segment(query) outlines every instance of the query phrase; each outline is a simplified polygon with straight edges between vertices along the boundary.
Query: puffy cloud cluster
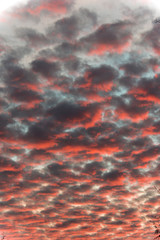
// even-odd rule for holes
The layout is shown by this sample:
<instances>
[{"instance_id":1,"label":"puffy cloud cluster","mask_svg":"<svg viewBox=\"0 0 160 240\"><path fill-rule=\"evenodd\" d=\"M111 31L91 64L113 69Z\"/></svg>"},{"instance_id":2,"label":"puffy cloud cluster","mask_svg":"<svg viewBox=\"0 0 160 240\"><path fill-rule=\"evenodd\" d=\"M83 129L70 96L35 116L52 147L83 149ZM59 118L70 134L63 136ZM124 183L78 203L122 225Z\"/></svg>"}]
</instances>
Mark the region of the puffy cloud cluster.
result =
<instances>
[{"instance_id":1,"label":"puffy cloud cluster","mask_svg":"<svg viewBox=\"0 0 160 240\"><path fill-rule=\"evenodd\" d=\"M160 86L158 36L157 28L144 21L138 15L139 8L132 9L129 2L127 5L118 2L122 17L115 19L100 14L102 10L97 2L97 8L93 9L82 3L78 4L70 0L38 0L29 2L23 7L15 8L4 24L10 32L6 35L1 29L0 66L1 73L0 90L0 182L1 186L0 199L0 226L7 238L15 240L22 239L94 239L98 240L107 239L119 240L124 239L151 239L152 233L152 225L149 220L155 221L158 210L159 197L153 186L159 187L160 121L159 115L160 99ZM145 18L149 13L151 17L154 13L150 10L142 7L141 13ZM109 12L109 1L105 0L105 9ZM125 8L129 11L130 15L126 13Z\"/></svg>"}]
</instances>

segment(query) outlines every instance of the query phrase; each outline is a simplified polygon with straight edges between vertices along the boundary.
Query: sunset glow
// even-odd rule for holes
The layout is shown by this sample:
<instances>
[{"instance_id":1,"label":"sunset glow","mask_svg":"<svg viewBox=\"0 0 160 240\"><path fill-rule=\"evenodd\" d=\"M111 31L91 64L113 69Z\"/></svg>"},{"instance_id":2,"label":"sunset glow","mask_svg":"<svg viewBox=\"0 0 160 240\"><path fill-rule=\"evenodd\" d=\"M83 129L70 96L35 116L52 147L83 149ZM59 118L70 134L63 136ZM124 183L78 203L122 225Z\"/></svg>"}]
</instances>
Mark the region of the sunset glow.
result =
<instances>
[{"instance_id":1,"label":"sunset glow","mask_svg":"<svg viewBox=\"0 0 160 240\"><path fill-rule=\"evenodd\" d=\"M0 183L0 239L9 240L142 240L151 240L159 234L159 229L155 233L156 226L159 226L160 201L160 22L152 20L157 19L159 6L158 1L143 0L128 1L118 0L50 0L12 1L1 4L0 28Z\"/></svg>"}]
</instances>

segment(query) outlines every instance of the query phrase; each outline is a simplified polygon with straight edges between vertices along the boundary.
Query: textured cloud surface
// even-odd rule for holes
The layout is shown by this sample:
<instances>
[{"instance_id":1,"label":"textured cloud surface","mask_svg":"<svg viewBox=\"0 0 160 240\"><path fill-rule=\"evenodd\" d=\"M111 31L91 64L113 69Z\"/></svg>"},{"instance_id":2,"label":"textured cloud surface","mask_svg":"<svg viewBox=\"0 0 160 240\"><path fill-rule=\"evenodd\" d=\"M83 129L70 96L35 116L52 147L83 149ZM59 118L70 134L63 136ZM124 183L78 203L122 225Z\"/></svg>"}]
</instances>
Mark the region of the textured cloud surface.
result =
<instances>
[{"instance_id":1,"label":"textured cloud surface","mask_svg":"<svg viewBox=\"0 0 160 240\"><path fill-rule=\"evenodd\" d=\"M13 10L4 14L0 19L0 139L0 187L0 234L5 234L7 240L31 240L52 239L59 240L82 239L97 240L110 239L115 240L130 239L152 239L154 229L152 224L156 224L159 211L159 195L155 188L160 188L160 76L160 25L152 23L157 14L148 5L144 6L144 1L127 2L106 0L102 1L42 0L30 1L25 5L16 6Z\"/></svg>"}]
</instances>

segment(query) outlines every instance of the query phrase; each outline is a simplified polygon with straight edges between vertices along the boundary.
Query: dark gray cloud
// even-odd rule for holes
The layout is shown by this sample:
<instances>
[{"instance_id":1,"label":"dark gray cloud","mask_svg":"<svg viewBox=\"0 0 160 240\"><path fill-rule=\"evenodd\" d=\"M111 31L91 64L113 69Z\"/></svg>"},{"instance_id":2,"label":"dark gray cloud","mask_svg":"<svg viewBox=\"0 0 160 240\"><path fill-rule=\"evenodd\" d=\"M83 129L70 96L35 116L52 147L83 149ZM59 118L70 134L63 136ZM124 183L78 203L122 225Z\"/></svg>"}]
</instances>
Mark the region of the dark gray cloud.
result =
<instances>
[{"instance_id":1,"label":"dark gray cloud","mask_svg":"<svg viewBox=\"0 0 160 240\"><path fill-rule=\"evenodd\" d=\"M78 36L81 32L84 29L91 26L95 26L97 23L97 17L96 13L94 13L85 8L81 8L79 11L69 17L66 17L59 20L55 22L54 26L51 26L48 30L48 34L51 38L55 37L59 38L60 37L63 39L68 39L68 40L76 38L78 38Z\"/></svg>"},{"instance_id":2,"label":"dark gray cloud","mask_svg":"<svg viewBox=\"0 0 160 240\"><path fill-rule=\"evenodd\" d=\"M49 45L50 41L45 35L45 34L38 32L34 29L30 28L20 28L16 30L17 34L18 37L25 41L29 45L33 47Z\"/></svg>"},{"instance_id":3,"label":"dark gray cloud","mask_svg":"<svg viewBox=\"0 0 160 240\"><path fill-rule=\"evenodd\" d=\"M120 68L124 69L126 75L134 75L132 76L137 75L135 76L139 75L144 74L142 73L147 72L147 65L144 65L144 63L138 63L134 62L132 63L127 63L123 65L120 66Z\"/></svg>"},{"instance_id":4,"label":"dark gray cloud","mask_svg":"<svg viewBox=\"0 0 160 240\"><path fill-rule=\"evenodd\" d=\"M59 71L59 67L58 63L54 62L48 62L47 60L43 59L36 59L38 60L34 60L31 64L33 71L41 74L42 76L47 77L52 77L56 76L57 72Z\"/></svg>"}]
</instances>

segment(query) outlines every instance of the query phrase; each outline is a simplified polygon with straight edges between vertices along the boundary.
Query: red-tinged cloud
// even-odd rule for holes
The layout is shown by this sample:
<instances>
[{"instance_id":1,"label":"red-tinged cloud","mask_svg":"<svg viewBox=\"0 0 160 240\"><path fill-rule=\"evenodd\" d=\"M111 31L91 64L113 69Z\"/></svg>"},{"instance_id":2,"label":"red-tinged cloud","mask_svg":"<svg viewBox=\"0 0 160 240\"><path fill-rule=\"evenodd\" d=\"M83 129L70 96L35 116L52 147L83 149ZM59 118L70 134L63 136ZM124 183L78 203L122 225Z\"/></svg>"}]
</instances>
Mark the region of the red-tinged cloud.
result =
<instances>
[{"instance_id":1,"label":"red-tinged cloud","mask_svg":"<svg viewBox=\"0 0 160 240\"><path fill-rule=\"evenodd\" d=\"M0 34L2 50L0 54L0 70L1 74L0 89L0 183L1 187L0 196L0 234L4 233L7 239L17 240L48 239L62 239L66 240L77 239L93 239L97 240L110 239L117 240L124 239L152 239L153 226L149 220L155 221L158 211L158 191L160 187L159 174L160 167L159 160L160 149L159 144L160 122L159 117L159 60L154 51L158 51L158 28L148 23L155 13L146 7L138 8L138 3L133 6L131 2L113 1L114 11L108 0L104 1L105 9L102 4L95 1L90 2L61 0L37 0L28 2L25 6L18 6L10 13L10 22L1 23Z\"/></svg>"},{"instance_id":2,"label":"red-tinged cloud","mask_svg":"<svg viewBox=\"0 0 160 240\"><path fill-rule=\"evenodd\" d=\"M89 69L85 72L84 81L81 86L85 88L91 88L92 86L96 88L98 90L103 90L108 91L112 89L113 85L113 80L117 78L118 76L118 75L117 71L113 68L109 66L103 65L98 68Z\"/></svg>"},{"instance_id":3,"label":"red-tinged cloud","mask_svg":"<svg viewBox=\"0 0 160 240\"><path fill-rule=\"evenodd\" d=\"M126 43L122 45L118 46L117 45L115 46L111 44L94 44L91 50L89 50L88 55L90 56L95 55L99 55L99 56L103 55L107 52L112 53L117 52L119 54L123 53L123 52L129 48L130 44L129 42Z\"/></svg>"},{"instance_id":4,"label":"red-tinged cloud","mask_svg":"<svg viewBox=\"0 0 160 240\"><path fill-rule=\"evenodd\" d=\"M87 36L80 39L80 44L81 48L86 50L87 51L89 56L96 55L100 55L100 56L108 52L112 53L116 52L120 54L127 49L130 45L131 39L132 39L132 35L130 30L132 24L127 22L116 22L118 23L108 24L103 24L94 32Z\"/></svg>"},{"instance_id":5,"label":"red-tinged cloud","mask_svg":"<svg viewBox=\"0 0 160 240\"><path fill-rule=\"evenodd\" d=\"M136 99L144 101L149 102L159 103L160 101L159 90L158 92L159 86L159 77L155 78L142 78L137 87L134 88L130 90L130 94L132 94L134 95Z\"/></svg>"},{"instance_id":6,"label":"red-tinged cloud","mask_svg":"<svg viewBox=\"0 0 160 240\"><path fill-rule=\"evenodd\" d=\"M139 122L144 120L148 118L149 111L152 105L150 102L144 101L142 100L144 99L137 99L136 96L132 95L127 95L123 97L125 98L119 98L111 100L116 103L114 104L117 105L116 110L115 108L115 113L117 117L123 120L129 120L135 122Z\"/></svg>"},{"instance_id":7,"label":"red-tinged cloud","mask_svg":"<svg viewBox=\"0 0 160 240\"><path fill-rule=\"evenodd\" d=\"M14 18L25 18L28 16L33 19L41 14L45 13L45 14L49 15L52 14L67 14L68 10L70 10L72 6L73 2L72 0L45 0L38 0L40 1L31 2L33 1L28 1L28 2L24 7L22 6L18 6L12 11L11 16Z\"/></svg>"},{"instance_id":8,"label":"red-tinged cloud","mask_svg":"<svg viewBox=\"0 0 160 240\"><path fill-rule=\"evenodd\" d=\"M64 15L67 11L67 7L69 7L72 3L72 1L68 0L60 0L56 1L50 0L44 1L42 0L40 6L39 4L36 6L32 8L29 8L28 11L32 14L38 14L42 11L45 11L46 10L50 12L60 13L64 13Z\"/></svg>"}]
</instances>

